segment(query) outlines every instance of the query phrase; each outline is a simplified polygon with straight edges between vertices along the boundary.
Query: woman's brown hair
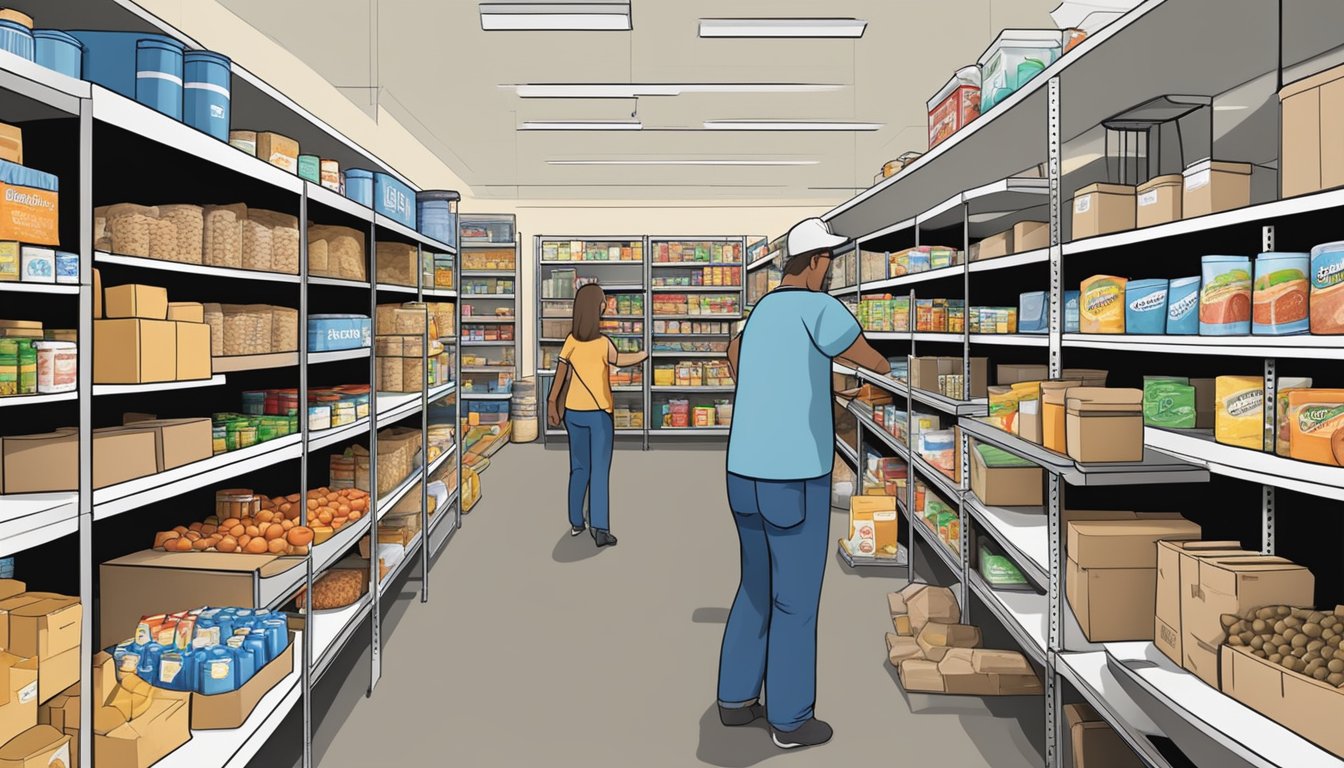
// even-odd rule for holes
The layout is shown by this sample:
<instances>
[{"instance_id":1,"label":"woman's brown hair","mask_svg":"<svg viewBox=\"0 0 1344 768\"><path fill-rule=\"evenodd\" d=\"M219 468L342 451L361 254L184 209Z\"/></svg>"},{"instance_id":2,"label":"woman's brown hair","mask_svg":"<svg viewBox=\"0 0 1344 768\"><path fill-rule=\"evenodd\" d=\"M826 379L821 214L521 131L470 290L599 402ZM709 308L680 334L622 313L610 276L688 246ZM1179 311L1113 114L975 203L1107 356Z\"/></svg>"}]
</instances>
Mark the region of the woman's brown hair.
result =
<instances>
[{"instance_id":1,"label":"woman's brown hair","mask_svg":"<svg viewBox=\"0 0 1344 768\"><path fill-rule=\"evenodd\" d=\"M592 283L580 287L576 293L573 305L572 334L577 341L585 342L596 340L601 336L600 323L606 304L604 291L598 284Z\"/></svg>"}]
</instances>

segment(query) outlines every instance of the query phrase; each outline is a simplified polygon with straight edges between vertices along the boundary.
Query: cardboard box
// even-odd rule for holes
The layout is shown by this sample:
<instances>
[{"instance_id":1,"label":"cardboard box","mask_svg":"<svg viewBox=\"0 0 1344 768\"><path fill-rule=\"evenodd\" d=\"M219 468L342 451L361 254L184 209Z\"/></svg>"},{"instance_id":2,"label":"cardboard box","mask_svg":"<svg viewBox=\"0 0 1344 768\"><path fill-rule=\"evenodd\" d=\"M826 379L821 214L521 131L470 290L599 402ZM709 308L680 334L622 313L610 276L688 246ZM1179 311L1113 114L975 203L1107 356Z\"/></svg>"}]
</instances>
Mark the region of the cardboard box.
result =
<instances>
[{"instance_id":1,"label":"cardboard box","mask_svg":"<svg viewBox=\"0 0 1344 768\"><path fill-rule=\"evenodd\" d=\"M1142 389L1081 387L1067 390L1065 400L1065 416L1066 446L1069 457L1080 462L1142 462L1144 455Z\"/></svg>"},{"instance_id":2,"label":"cardboard box","mask_svg":"<svg viewBox=\"0 0 1344 768\"><path fill-rule=\"evenodd\" d=\"M45 660L40 660L38 664L38 702L44 703L71 686L80 683L80 650L76 647Z\"/></svg>"},{"instance_id":3,"label":"cardboard box","mask_svg":"<svg viewBox=\"0 0 1344 768\"><path fill-rule=\"evenodd\" d=\"M1061 370L1061 380L1070 381L1075 380L1081 382L1081 386L1088 387L1105 387L1108 376L1108 371L1103 369L1070 368Z\"/></svg>"},{"instance_id":4,"label":"cardboard box","mask_svg":"<svg viewBox=\"0 0 1344 768\"><path fill-rule=\"evenodd\" d=\"M1264 659L1260 659L1244 648L1224 645L1220 648L1222 676L1221 690L1230 697L1255 710L1337 756L1344 757L1344 730L1340 726L1344 721L1344 690L1301 674L1289 671Z\"/></svg>"},{"instance_id":5,"label":"cardboard box","mask_svg":"<svg viewBox=\"0 0 1344 768\"><path fill-rule=\"evenodd\" d=\"M1010 229L990 236L979 241L978 256L977 260L985 260L1005 256L1015 252L1014 247L1014 230Z\"/></svg>"},{"instance_id":6,"label":"cardboard box","mask_svg":"<svg viewBox=\"0 0 1344 768\"><path fill-rule=\"evenodd\" d=\"M1159 541L1157 551L1157 571L1154 633L1153 642L1158 649L1179 665L1183 661L1181 618L1182 563L1195 558L1245 556L1253 556L1257 554L1242 549L1237 541ZM1197 568L1192 561L1184 566L1191 575L1197 573Z\"/></svg>"},{"instance_id":7,"label":"cardboard box","mask_svg":"<svg viewBox=\"0 0 1344 768\"><path fill-rule=\"evenodd\" d=\"M1250 202L1250 195L1252 166L1248 163L1224 162L1204 160L1192 165L1184 170L1183 216L1187 219L1248 206Z\"/></svg>"},{"instance_id":8,"label":"cardboard box","mask_svg":"<svg viewBox=\"0 0 1344 768\"><path fill-rule=\"evenodd\" d=\"M897 540L899 520L896 497L890 496L865 496L854 496L851 500L850 525L850 539L853 540L858 527L866 522L871 523L873 531L873 555L886 554L894 554L898 546Z\"/></svg>"},{"instance_id":9,"label":"cardboard box","mask_svg":"<svg viewBox=\"0 0 1344 768\"><path fill-rule=\"evenodd\" d=\"M1183 189L1183 177L1179 173L1155 177L1136 188L1136 223L1139 228L1182 220Z\"/></svg>"},{"instance_id":10,"label":"cardboard box","mask_svg":"<svg viewBox=\"0 0 1344 768\"><path fill-rule=\"evenodd\" d=\"M0 768L54 768L72 766L72 751L78 748L71 745L71 737L48 725L35 725L12 739L0 747ZM100 764L100 768L106 768L106 764ZM118 768L114 763L112 768Z\"/></svg>"},{"instance_id":11,"label":"cardboard box","mask_svg":"<svg viewBox=\"0 0 1344 768\"><path fill-rule=\"evenodd\" d=\"M903 637L913 637L914 633L910 618L908 614L902 614L897 616L892 617L894 633Z\"/></svg>"},{"instance_id":12,"label":"cardboard box","mask_svg":"<svg viewBox=\"0 0 1344 768\"><path fill-rule=\"evenodd\" d=\"M375 267L377 282L397 285L416 286L419 274L419 262L416 246L407 244L387 241L376 242Z\"/></svg>"},{"instance_id":13,"label":"cardboard box","mask_svg":"<svg viewBox=\"0 0 1344 768\"><path fill-rule=\"evenodd\" d=\"M297 141L284 135L272 132L264 132L258 131L256 135L256 157L275 166L297 175L300 146Z\"/></svg>"},{"instance_id":14,"label":"cardboard box","mask_svg":"<svg viewBox=\"0 0 1344 768\"><path fill-rule=\"evenodd\" d=\"M922 659L914 658L903 660L899 666L899 677L901 685L907 692L944 693L943 677L940 672L938 663Z\"/></svg>"},{"instance_id":15,"label":"cardboard box","mask_svg":"<svg viewBox=\"0 0 1344 768\"><path fill-rule=\"evenodd\" d=\"M211 338L212 329L208 324L191 322L174 322L176 337L176 359L175 376L178 381L202 380L212 378Z\"/></svg>"},{"instance_id":16,"label":"cardboard box","mask_svg":"<svg viewBox=\"0 0 1344 768\"><path fill-rule=\"evenodd\" d=\"M1012 232L1013 246L1013 252L1018 253L1047 248L1050 246L1050 231L1048 222L1036 221L1021 221L1014 225Z\"/></svg>"},{"instance_id":17,"label":"cardboard box","mask_svg":"<svg viewBox=\"0 0 1344 768\"><path fill-rule=\"evenodd\" d=\"M1280 161L1282 194L1285 198L1344 185L1344 66L1338 66L1284 86L1278 93L1281 104L1281 156Z\"/></svg>"},{"instance_id":18,"label":"cardboard box","mask_svg":"<svg viewBox=\"0 0 1344 768\"><path fill-rule=\"evenodd\" d=\"M20 165L23 165L23 147L22 128L5 123L0 123L0 159Z\"/></svg>"},{"instance_id":19,"label":"cardboard box","mask_svg":"<svg viewBox=\"0 0 1344 768\"><path fill-rule=\"evenodd\" d=\"M1133 229L1136 223L1135 202L1135 188L1131 186L1099 183L1080 188L1072 201L1072 239L1077 240L1109 233Z\"/></svg>"},{"instance_id":20,"label":"cardboard box","mask_svg":"<svg viewBox=\"0 0 1344 768\"><path fill-rule=\"evenodd\" d=\"M79 710L80 694L79 685L77 684L64 690L48 701L37 708L38 724L50 725L58 730L67 733L80 727L80 714ZM36 690L34 679L33 702L36 703Z\"/></svg>"},{"instance_id":21,"label":"cardboard box","mask_svg":"<svg viewBox=\"0 0 1344 768\"><path fill-rule=\"evenodd\" d=\"M8 611L4 605L24 593L26 588L24 582L13 580L3 580L0 584L4 588L0 595L0 651L10 646L9 632ZM20 606L27 602L17 602L13 605Z\"/></svg>"},{"instance_id":22,"label":"cardboard box","mask_svg":"<svg viewBox=\"0 0 1344 768\"><path fill-rule=\"evenodd\" d=\"M130 480L155 474L159 470L156 455L156 430L122 426L94 429L92 435L92 479L94 488L101 488Z\"/></svg>"},{"instance_id":23,"label":"cardboard box","mask_svg":"<svg viewBox=\"0 0 1344 768\"><path fill-rule=\"evenodd\" d=\"M104 733L95 733L93 741L94 763L98 768L147 768L190 740L190 710L188 694L155 688L154 698L147 711L139 717L126 721Z\"/></svg>"},{"instance_id":24,"label":"cardboard box","mask_svg":"<svg viewBox=\"0 0 1344 768\"><path fill-rule=\"evenodd\" d=\"M198 730L231 729L240 727L247 719L261 698L289 675L293 670L294 635L291 631L289 644L280 656L272 660L239 689L230 692L212 695L205 695L193 692L191 696L191 729Z\"/></svg>"},{"instance_id":25,"label":"cardboard box","mask_svg":"<svg viewBox=\"0 0 1344 768\"><path fill-rule=\"evenodd\" d=\"M1031 364L999 364L996 368L996 381L998 385L1009 385L1024 382L1048 380L1048 366Z\"/></svg>"},{"instance_id":26,"label":"cardboard box","mask_svg":"<svg viewBox=\"0 0 1344 768\"><path fill-rule=\"evenodd\" d=\"M0 707L0 744L7 742L33 726L39 724L38 679L38 660L31 658L25 659L10 653L0 652L0 679L5 683L0 691L7 699Z\"/></svg>"},{"instance_id":27,"label":"cardboard box","mask_svg":"<svg viewBox=\"0 0 1344 768\"><path fill-rule=\"evenodd\" d=\"M175 323L163 320L127 319L110 319L94 321L94 382L98 384L131 384L175 381L177 373L177 340Z\"/></svg>"},{"instance_id":28,"label":"cardboard box","mask_svg":"<svg viewBox=\"0 0 1344 768\"><path fill-rule=\"evenodd\" d=\"M92 272L94 312L93 316L95 320L104 318L103 309L103 288L99 269L93 267Z\"/></svg>"},{"instance_id":29,"label":"cardboard box","mask_svg":"<svg viewBox=\"0 0 1344 768\"><path fill-rule=\"evenodd\" d=\"M204 323L204 304L197 302L168 302L167 319L178 322Z\"/></svg>"},{"instance_id":30,"label":"cardboard box","mask_svg":"<svg viewBox=\"0 0 1344 768\"><path fill-rule=\"evenodd\" d=\"M1091 642L1152 640L1155 610L1157 573L1157 542L1161 540L1197 540L1200 534L1199 526L1182 518L1164 519L1143 519L1071 522L1067 524L1066 592L1068 601L1086 638Z\"/></svg>"},{"instance_id":31,"label":"cardboard box","mask_svg":"<svg viewBox=\"0 0 1344 768\"><path fill-rule=\"evenodd\" d=\"M1115 730L1107 723L1086 703L1064 705L1065 721L1070 733L1073 768L1142 768L1143 764Z\"/></svg>"},{"instance_id":32,"label":"cardboard box","mask_svg":"<svg viewBox=\"0 0 1344 768\"><path fill-rule=\"evenodd\" d=\"M63 429L55 432L43 434L6 436L0 442L3 465L0 476L6 494L37 493L60 491L73 491L78 489L78 432L73 429Z\"/></svg>"},{"instance_id":33,"label":"cardboard box","mask_svg":"<svg viewBox=\"0 0 1344 768\"><path fill-rule=\"evenodd\" d=\"M1240 614L1249 610L1271 605L1310 606L1314 601L1314 575L1307 569L1278 556L1193 559L1188 588L1184 584L1181 592L1182 666L1215 688L1219 685L1219 647L1226 637L1220 618L1225 614ZM1182 572L1183 583L1187 576Z\"/></svg>"},{"instance_id":34,"label":"cardboard box","mask_svg":"<svg viewBox=\"0 0 1344 768\"><path fill-rule=\"evenodd\" d=\"M144 550L100 564L101 591L98 646L104 647L125 639L128 629L136 626L144 615L180 610L182 605L223 605L250 608L259 607L265 580L274 577L303 564L304 558L212 552L188 552L172 553Z\"/></svg>"},{"instance_id":35,"label":"cardboard box","mask_svg":"<svg viewBox=\"0 0 1344 768\"><path fill-rule=\"evenodd\" d=\"M24 593L4 602L8 609L9 641L7 651L20 657L36 658L43 666L51 659L71 649L79 650L83 612L79 597L48 597L48 593ZM27 600L25 605L12 605L19 600Z\"/></svg>"},{"instance_id":36,"label":"cardboard box","mask_svg":"<svg viewBox=\"0 0 1344 768\"><path fill-rule=\"evenodd\" d=\"M1019 459L1010 463L996 463L991 467L984 454L994 457L1007 453L973 441L970 459L970 486L982 503L992 506L1030 506L1042 504L1043 471L1038 465Z\"/></svg>"},{"instance_id":37,"label":"cardboard box","mask_svg":"<svg viewBox=\"0 0 1344 768\"><path fill-rule=\"evenodd\" d=\"M99 651L93 656L91 688L94 712L108 701L117 685L117 677L115 660L112 655L104 651Z\"/></svg>"},{"instance_id":38,"label":"cardboard box","mask_svg":"<svg viewBox=\"0 0 1344 768\"><path fill-rule=\"evenodd\" d=\"M947 624L939 622L929 622L920 631L916 641L925 658L934 661L941 661L951 648L977 648L982 640L980 629L974 625L958 624Z\"/></svg>"},{"instance_id":39,"label":"cardboard box","mask_svg":"<svg viewBox=\"0 0 1344 768\"><path fill-rule=\"evenodd\" d=\"M977 649L951 649L938 665L945 692L949 694L961 694L983 696L1016 695L1040 695L1042 691L1041 683L1034 670L1020 653L1008 651L988 651ZM993 669L1003 671L987 671Z\"/></svg>"},{"instance_id":40,"label":"cardboard box","mask_svg":"<svg viewBox=\"0 0 1344 768\"><path fill-rule=\"evenodd\" d=\"M931 621L949 624L956 624L960 622L961 612L954 593L946 587L928 586L907 599L912 631L917 634Z\"/></svg>"},{"instance_id":41,"label":"cardboard box","mask_svg":"<svg viewBox=\"0 0 1344 768\"><path fill-rule=\"evenodd\" d=\"M122 426L137 431L148 431L153 432L156 472L162 472L213 457L212 421L208 418L156 419L151 417L134 420Z\"/></svg>"},{"instance_id":42,"label":"cardboard box","mask_svg":"<svg viewBox=\"0 0 1344 768\"><path fill-rule=\"evenodd\" d=\"M155 320L167 320L169 303L166 288L140 284L127 284L110 287L105 290L104 304L107 317L111 319L132 318Z\"/></svg>"},{"instance_id":43,"label":"cardboard box","mask_svg":"<svg viewBox=\"0 0 1344 768\"><path fill-rule=\"evenodd\" d=\"M903 660L923 657L923 652L915 638L903 636L891 633L887 633L885 637L888 653L888 660L894 666L899 667Z\"/></svg>"},{"instance_id":44,"label":"cardboard box","mask_svg":"<svg viewBox=\"0 0 1344 768\"><path fill-rule=\"evenodd\" d=\"M961 375L963 371L963 359L959 357L908 357L909 380L911 387L939 393L938 376L952 374ZM988 359L983 357L972 357L970 361L970 381L966 383L967 397L972 398L987 397L987 381Z\"/></svg>"}]
</instances>

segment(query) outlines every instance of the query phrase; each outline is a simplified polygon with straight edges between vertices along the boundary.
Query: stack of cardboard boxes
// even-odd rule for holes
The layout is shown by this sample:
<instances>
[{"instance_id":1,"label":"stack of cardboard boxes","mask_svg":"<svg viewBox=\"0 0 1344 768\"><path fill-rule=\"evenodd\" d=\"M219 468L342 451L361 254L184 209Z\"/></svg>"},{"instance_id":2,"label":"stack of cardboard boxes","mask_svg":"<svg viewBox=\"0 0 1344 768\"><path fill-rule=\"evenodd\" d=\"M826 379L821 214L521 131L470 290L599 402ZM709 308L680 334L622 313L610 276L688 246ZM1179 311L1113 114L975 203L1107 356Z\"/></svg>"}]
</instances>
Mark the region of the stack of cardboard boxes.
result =
<instances>
[{"instance_id":1,"label":"stack of cardboard boxes","mask_svg":"<svg viewBox=\"0 0 1344 768\"><path fill-rule=\"evenodd\" d=\"M95 302L94 339L94 383L99 384L134 384L207 379L212 376L211 347L211 328L203 320L203 305L183 303L170 306L166 289L149 285L129 284L107 288L103 298ZM106 320L99 312L105 308Z\"/></svg>"},{"instance_id":2,"label":"stack of cardboard boxes","mask_svg":"<svg viewBox=\"0 0 1344 768\"><path fill-rule=\"evenodd\" d=\"M1047 248L1050 244L1050 231L1048 222L1036 221L1023 221L1017 223L1010 229L987 237L976 243L971 244L969 260L973 262L995 258L1017 253Z\"/></svg>"},{"instance_id":3,"label":"stack of cardboard boxes","mask_svg":"<svg viewBox=\"0 0 1344 768\"><path fill-rule=\"evenodd\" d=\"M1040 679L1028 660L1020 652L982 649L979 627L960 623L961 610L951 590L913 582L903 590L889 595L889 606L895 631L886 635L889 661L898 668L901 685L909 692L956 694L987 696L1016 695L1040 695L1043 691Z\"/></svg>"},{"instance_id":4,"label":"stack of cardboard boxes","mask_svg":"<svg viewBox=\"0 0 1344 768\"><path fill-rule=\"evenodd\" d=\"M55 765L58 758L67 766L75 766L79 721L80 646L83 616L82 605L78 598L51 593L25 591L24 582L0 579L0 646L6 649L0 656L0 679L7 681L0 686L0 765Z\"/></svg>"},{"instance_id":5,"label":"stack of cardboard boxes","mask_svg":"<svg viewBox=\"0 0 1344 768\"><path fill-rule=\"evenodd\" d=\"M425 365L425 340L428 329L427 306L419 302L399 305L380 305L376 311L374 348L378 360L376 390L387 392L418 392L424 387L427 380ZM437 339L430 344L438 344Z\"/></svg>"},{"instance_id":6,"label":"stack of cardboard boxes","mask_svg":"<svg viewBox=\"0 0 1344 768\"><path fill-rule=\"evenodd\" d=\"M1183 173L1158 176L1138 186L1118 184L1096 183L1078 189L1071 201L1073 240L1187 219L1248 206L1251 200L1253 166L1249 163L1220 161L1204 159L1185 168Z\"/></svg>"}]
</instances>

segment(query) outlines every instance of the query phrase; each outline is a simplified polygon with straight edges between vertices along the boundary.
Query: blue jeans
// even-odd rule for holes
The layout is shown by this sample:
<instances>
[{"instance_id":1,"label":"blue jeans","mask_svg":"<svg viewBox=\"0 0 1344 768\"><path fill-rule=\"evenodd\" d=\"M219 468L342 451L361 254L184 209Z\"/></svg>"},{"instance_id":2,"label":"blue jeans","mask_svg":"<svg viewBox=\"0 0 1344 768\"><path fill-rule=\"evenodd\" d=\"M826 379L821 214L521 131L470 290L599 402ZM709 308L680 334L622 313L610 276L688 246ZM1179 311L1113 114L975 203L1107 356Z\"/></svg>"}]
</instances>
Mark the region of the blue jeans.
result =
<instances>
[{"instance_id":1,"label":"blue jeans","mask_svg":"<svg viewBox=\"0 0 1344 768\"><path fill-rule=\"evenodd\" d=\"M718 686L718 702L726 707L744 706L758 699L765 685L769 723L780 731L793 731L813 716L816 686L817 619L829 537L831 476L792 481L757 480L728 473L728 496L741 544L741 581L728 619L722 647Z\"/></svg>"},{"instance_id":2,"label":"blue jeans","mask_svg":"<svg viewBox=\"0 0 1344 768\"><path fill-rule=\"evenodd\" d=\"M609 485L614 439L614 422L612 414L605 411L578 411L566 409L564 418L569 437L570 472L568 488L568 509L571 526L580 527L584 525L584 502L587 495L589 510L589 524L593 530L609 531Z\"/></svg>"}]
</instances>

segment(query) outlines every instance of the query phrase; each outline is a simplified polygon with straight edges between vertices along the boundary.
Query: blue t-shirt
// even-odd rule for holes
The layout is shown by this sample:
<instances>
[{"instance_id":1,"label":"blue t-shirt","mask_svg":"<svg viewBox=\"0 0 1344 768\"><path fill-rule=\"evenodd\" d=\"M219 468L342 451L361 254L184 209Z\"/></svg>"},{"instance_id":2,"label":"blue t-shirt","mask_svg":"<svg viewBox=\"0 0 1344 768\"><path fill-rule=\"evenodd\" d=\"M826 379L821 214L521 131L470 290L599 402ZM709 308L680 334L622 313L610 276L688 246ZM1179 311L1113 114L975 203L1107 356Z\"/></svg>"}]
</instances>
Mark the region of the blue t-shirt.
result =
<instances>
[{"instance_id":1,"label":"blue t-shirt","mask_svg":"<svg viewBox=\"0 0 1344 768\"><path fill-rule=\"evenodd\" d=\"M800 289L783 288L767 294L752 311L740 341L737 384L729 442L727 471L755 479L798 480L819 477L831 472L834 449L833 398L831 383L831 359L843 353L859 336L862 331L855 317L841 302L827 294Z\"/></svg>"}]
</instances>

